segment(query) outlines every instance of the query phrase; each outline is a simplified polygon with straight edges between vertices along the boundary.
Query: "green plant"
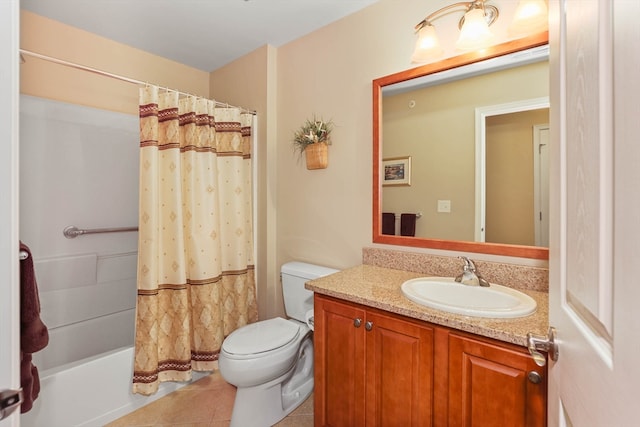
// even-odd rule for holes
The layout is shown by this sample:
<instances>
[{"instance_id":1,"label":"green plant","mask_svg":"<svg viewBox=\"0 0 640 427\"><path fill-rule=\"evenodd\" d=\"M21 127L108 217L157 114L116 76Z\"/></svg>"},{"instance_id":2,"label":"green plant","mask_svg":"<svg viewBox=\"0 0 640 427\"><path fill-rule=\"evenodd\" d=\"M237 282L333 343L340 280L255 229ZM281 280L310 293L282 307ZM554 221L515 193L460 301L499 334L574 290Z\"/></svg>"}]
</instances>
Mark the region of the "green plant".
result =
<instances>
[{"instance_id":1,"label":"green plant","mask_svg":"<svg viewBox=\"0 0 640 427\"><path fill-rule=\"evenodd\" d=\"M320 142L323 142L329 145L331 144L330 134L333 129L333 124L332 120L326 121L321 118L319 119L314 116L312 120L306 120L305 124L300 129L295 132L293 141L294 149L302 154L309 145Z\"/></svg>"}]
</instances>

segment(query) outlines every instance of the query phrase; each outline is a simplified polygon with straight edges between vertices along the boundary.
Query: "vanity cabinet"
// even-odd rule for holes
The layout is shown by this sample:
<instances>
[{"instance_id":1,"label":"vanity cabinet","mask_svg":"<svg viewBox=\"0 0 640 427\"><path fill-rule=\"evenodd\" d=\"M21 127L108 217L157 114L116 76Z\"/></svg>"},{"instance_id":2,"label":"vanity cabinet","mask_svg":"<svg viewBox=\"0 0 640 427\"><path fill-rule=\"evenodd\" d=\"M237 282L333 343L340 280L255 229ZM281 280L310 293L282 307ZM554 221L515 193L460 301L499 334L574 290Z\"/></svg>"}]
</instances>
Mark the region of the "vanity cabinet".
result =
<instances>
[{"instance_id":1,"label":"vanity cabinet","mask_svg":"<svg viewBox=\"0 0 640 427\"><path fill-rule=\"evenodd\" d=\"M452 331L449 335L448 344L449 353L448 364L448 426L497 426L546 426L546 404L547 384L546 367L538 367L527 351L521 347L505 343L498 344L494 341Z\"/></svg>"},{"instance_id":2,"label":"vanity cabinet","mask_svg":"<svg viewBox=\"0 0 640 427\"><path fill-rule=\"evenodd\" d=\"M314 319L315 377L315 426L351 427L366 426L431 426L433 417L433 373L434 329L427 324L378 310L316 294Z\"/></svg>"},{"instance_id":3,"label":"vanity cabinet","mask_svg":"<svg viewBox=\"0 0 640 427\"><path fill-rule=\"evenodd\" d=\"M315 425L338 427L375 426L527 426L546 426L546 367L537 367L525 348L436 325L316 293L314 298L315 308L314 358L315 368Z\"/></svg>"}]
</instances>

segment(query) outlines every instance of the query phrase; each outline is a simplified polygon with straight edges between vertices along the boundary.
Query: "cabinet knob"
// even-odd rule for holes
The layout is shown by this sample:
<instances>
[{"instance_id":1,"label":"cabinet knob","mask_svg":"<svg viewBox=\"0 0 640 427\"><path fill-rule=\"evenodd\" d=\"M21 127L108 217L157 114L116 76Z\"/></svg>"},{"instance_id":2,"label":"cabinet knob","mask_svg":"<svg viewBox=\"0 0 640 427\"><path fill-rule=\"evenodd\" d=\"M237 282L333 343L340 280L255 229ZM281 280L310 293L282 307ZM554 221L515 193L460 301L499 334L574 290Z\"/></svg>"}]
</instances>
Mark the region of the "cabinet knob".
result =
<instances>
[{"instance_id":1,"label":"cabinet knob","mask_svg":"<svg viewBox=\"0 0 640 427\"><path fill-rule=\"evenodd\" d=\"M540 374L538 372L534 371L530 371L528 374L528 378L530 382L534 384L538 384L542 382L542 378Z\"/></svg>"},{"instance_id":2,"label":"cabinet knob","mask_svg":"<svg viewBox=\"0 0 640 427\"><path fill-rule=\"evenodd\" d=\"M355 318L357 319L354 319L354 327L359 328L361 326L362 322L363 321L359 318Z\"/></svg>"},{"instance_id":3,"label":"cabinet knob","mask_svg":"<svg viewBox=\"0 0 640 427\"><path fill-rule=\"evenodd\" d=\"M367 331L371 331L373 327L373 322L371 321L367 321L365 324L365 328Z\"/></svg>"}]
</instances>

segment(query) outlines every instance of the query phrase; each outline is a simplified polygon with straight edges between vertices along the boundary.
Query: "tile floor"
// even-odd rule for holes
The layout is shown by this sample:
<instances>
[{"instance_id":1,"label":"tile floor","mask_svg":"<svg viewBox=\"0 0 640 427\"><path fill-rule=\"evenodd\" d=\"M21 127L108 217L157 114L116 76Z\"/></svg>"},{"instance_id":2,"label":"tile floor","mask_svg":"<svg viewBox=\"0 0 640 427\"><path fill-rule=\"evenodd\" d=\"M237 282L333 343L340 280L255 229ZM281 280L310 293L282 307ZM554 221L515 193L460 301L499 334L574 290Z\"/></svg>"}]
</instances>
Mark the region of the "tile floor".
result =
<instances>
[{"instance_id":1,"label":"tile floor","mask_svg":"<svg viewBox=\"0 0 640 427\"><path fill-rule=\"evenodd\" d=\"M106 425L105 427L207 427L229 427L235 394L235 387L225 382L217 371L210 375L167 395L129 414ZM313 427L313 394L307 400L287 417L275 425L278 427Z\"/></svg>"}]
</instances>

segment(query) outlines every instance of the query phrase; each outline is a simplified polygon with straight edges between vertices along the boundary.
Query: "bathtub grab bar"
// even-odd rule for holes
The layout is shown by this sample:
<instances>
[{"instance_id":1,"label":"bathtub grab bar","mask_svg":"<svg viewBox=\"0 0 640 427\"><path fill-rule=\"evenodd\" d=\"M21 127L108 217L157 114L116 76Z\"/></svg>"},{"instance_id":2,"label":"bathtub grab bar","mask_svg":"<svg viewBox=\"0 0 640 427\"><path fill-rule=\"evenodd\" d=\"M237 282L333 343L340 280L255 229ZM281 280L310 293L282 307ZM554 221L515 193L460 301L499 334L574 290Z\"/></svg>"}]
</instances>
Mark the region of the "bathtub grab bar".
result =
<instances>
[{"instance_id":1,"label":"bathtub grab bar","mask_svg":"<svg viewBox=\"0 0 640 427\"><path fill-rule=\"evenodd\" d=\"M123 232L138 231L138 227L129 227L111 228L89 229L80 229L75 226L68 226L63 230L63 234L66 238L70 239L75 238L81 235L87 234L106 233L119 232Z\"/></svg>"}]
</instances>

